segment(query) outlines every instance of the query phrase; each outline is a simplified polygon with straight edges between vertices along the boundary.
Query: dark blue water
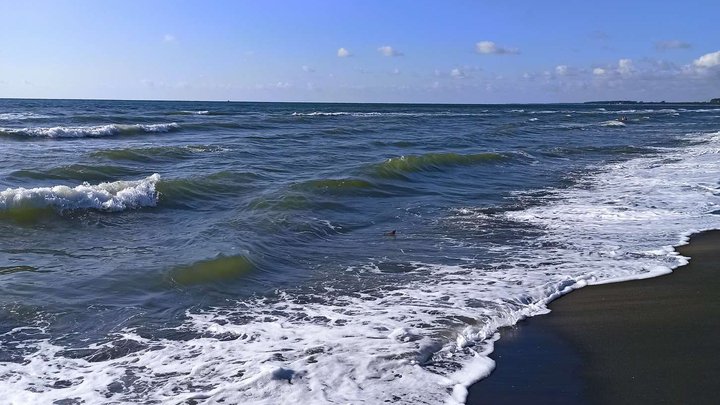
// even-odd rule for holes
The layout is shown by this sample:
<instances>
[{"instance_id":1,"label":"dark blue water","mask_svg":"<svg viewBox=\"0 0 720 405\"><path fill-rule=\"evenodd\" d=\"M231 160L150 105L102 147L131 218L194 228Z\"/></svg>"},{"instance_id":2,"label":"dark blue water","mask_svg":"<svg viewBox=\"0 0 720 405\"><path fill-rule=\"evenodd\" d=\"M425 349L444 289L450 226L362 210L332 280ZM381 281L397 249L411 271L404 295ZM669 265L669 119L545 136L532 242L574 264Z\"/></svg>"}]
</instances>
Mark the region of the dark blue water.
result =
<instances>
[{"instance_id":1,"label":"dark blue water","mask_svg":"<svg viewBox=\"0 0 720 405\"><path fill-rule=\"evenodd\" d=\"M720 108L709 105L396 105L32 100L0 100L0 253L0 389L17 403L178 402L242 403L329 402L463 402L465 386L493 368L487 355L496 328L544 311L548 300L583 284L663 274L684 261L669 248L690 231L716 226Z\"/></svg>"}]
</instances>

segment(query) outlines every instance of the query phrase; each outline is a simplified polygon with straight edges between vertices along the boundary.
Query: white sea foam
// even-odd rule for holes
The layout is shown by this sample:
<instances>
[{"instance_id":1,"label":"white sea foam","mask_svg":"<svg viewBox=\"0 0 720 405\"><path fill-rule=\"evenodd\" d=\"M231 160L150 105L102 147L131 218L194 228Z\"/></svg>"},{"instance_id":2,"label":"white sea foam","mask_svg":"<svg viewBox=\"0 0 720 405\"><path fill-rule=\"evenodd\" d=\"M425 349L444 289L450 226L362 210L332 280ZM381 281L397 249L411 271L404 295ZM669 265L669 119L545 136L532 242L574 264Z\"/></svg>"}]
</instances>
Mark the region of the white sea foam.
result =
<instances>
[{"instance_id":1,"label":"white sea foam","mask_svg":"<svg viewBox=\"0 0 720 405\"><path fill-rule=\"evenodd\" d=\"M156 183L161 179L157 173L144 179L135 181L120 181L91 185L87 183L74 187L61 185L52 187L24 188L10 188L0 192L0 212L19 208L46 208L50 207L60 211L83 209L93 209L105 211L116 211L156 205L158 200L158 195L155 189Z\"/></svg>"},{"instance_id":2,"label":"white sea foam","mask_svg":"<svg viewBox=\"0 0 720 405\"><path fill-rule=\"evenodd\" d=\"M15 112L13 113L0 113L0 120L20 120L41 119L52 118L51 116L39 114L28 112L21 112L19 113Z\"/></svg>"},{"instance_id":3,"label":"white sea foam","mask_svg":"<svg viewBox=\"0 0 720 405\"><path fill-rule=\"evenodd\" d=\"M620 121L616 120L608 120L610 121L605 121L599 124L602 126L611 127L622 127L626 126L626 124Z\"/></svg>"},{"instance_id":4,"label":"white sea foam","mask_svg":"<svg viewBox=\"0 0 720 405\"><path fill-rule=\"evenodd\" d=\"M676 114L680 112L703 113L720 111L720 109L704 109L700 108L696 109L688 109L682 108L676 109L670 108L652 109L654 108L636 109L629 109L609 110L602 108L590 111L586 110L574 111L572 112L579 114L596 114L619 115L639 114L650 115L656 114L657 115L669 115Z\"/></svg>"},{"instance_id":5,"label":"white sea foam","mask_svg":"<svg viewBox=\"0 0 720 405\"><path fill-rule=\"evenodd\" d=\"M306 117L323 117L346 116L364 118L371 117L450 117L473 116L483 116L487 115L487 110L476 113L439 112L430 112L426 113L416 112L409 113L401 112L349 112L345 111L335 112L328 112L318 111L305 113L297 112L293 112L291 116Z\"/></svg>"},{"instance_id":6,"label":"white sea foam","mask_svg":"<svg viewBox=\"0 0 720 405\"><path fill-rule=\"evenodd\" d=\"M165 124L137 124L129 125L113 124L93 126L67 126L45 127L9 128L0 128L0 134L35 137L64 138L101 137L123 134L146 133L157 133L168 132L176 130L180 127L178 123L169 123Z\"/></svg>"},{"instance_id":7,"label":"white sea foam","mask_svg":"<svg viewBox=\"0 0 720 405\"><path fill-rule=\"evenodd\" d=\"M552 110L532 110L534 111L530 111L529 114L553 114L561 112L562 111Z\"/></svg>"},{"instance_id":8,"label":"white sea foam","mask_svg":"<svg viewBox=\"0 0 720 405\"><path fill-rule=\"evenodd\" d=\"M681 109L678 111L684 112L699 113L716 112L720 112L720 108L715 108L711 109Z\"/></svg>"},{"instance_id":9,"label":"white sea foam","mask_svg":"<svg viewBox=\"0 0 720 405\"><path fill-rule=\"evenodd\" d=\"M115 359L93 362L61 355L63 348L46 340L24 341L25 347L35 350L21 363L6 363L0 371L0 390L9 403L46 403L71 397L88 403L183 402L191 399L202 403L307 404L346 403L458 404L465 400L468 385L492 371L495 363L488 357L499 327L510 325L527 316L548 313L547 303L560 295L588 284L656 276L687 262L672 249L672 245L686 241L689 232L720 227L720 216L711 214L720 204L719 176L720 133L690 135L696 144L606 166L569 189L544 190L552 196L544 204L502 214L486 214L479 208L452 209L450 217L460 217L459 230L467 229L467 219L527 227L535 232L512 242L516 245L490 247L496 260L481 267L413 263L414 280L387 290L369 290L342 296L331 286L313 296L279 291L275 297L239 302L219 308L188 312L182 331L195 332L202 337L180 340L149 340L129 330L114 337L146 344L146 348ZM387 277L377 260L370 277ZM66 388L53 388L57 380L69 381ZM358 268L346 270L355 276Z\"/></svg>"},{"instance_id":10,"label":"white sea foam","mask_svg":"<svg viewBox=\"0 0 720 405\"><path fill-rule=\"evenodd\" d=\"M615 110L607 111L607 113L614 114L638 114L642 113L642 114L665 113L673 113L677 111L673 109L627 109L625 110Z\"/></svg>"}]
</instances>

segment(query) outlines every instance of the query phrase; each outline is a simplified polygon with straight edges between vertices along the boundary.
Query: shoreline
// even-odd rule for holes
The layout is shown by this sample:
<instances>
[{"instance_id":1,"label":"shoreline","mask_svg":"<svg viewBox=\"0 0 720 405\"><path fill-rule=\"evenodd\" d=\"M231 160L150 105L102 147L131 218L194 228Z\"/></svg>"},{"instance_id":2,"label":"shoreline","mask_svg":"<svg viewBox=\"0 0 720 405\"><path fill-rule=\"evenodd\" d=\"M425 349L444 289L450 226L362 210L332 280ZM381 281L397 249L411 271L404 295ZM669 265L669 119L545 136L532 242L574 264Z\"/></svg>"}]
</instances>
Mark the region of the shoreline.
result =
<instances>
[{"instance_id":1,"label":"shoreline","mask_svg":"<svg viewBox=\"0 0 720 405\"><path fill-rule=\"evenodd\" d=\"M555 404L568 403L616 404L621 403L713 403L720 394L720 322L720 229L693 234L686 245L676 247L677 252L691 258L689 263L674 269L672 273L652 278L589 286L565 295L549 304L550 314L523 320L514 326L500 330L501 335L490 357L496 361L496 369L486 378L475 383L468 388L467 404L509 404L530 401Z\"/></svg>"}]
</instances>

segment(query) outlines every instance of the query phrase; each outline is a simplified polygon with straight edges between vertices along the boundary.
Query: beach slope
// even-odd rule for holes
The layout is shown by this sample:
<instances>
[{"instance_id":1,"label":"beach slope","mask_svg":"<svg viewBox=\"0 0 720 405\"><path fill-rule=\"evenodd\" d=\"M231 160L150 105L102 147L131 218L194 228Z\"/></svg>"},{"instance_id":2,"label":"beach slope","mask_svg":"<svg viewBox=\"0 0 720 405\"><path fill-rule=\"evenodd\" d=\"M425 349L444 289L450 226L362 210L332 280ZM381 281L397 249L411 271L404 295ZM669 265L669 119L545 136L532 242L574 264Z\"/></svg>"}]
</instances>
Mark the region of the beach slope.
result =
<instances>
[{"instance_id":1,"label":"beach slope","mask_svg":"<svg viewBox=\"0 0 720 405\"><path fill-rule=\"evenodd\" d=\"M665 276L651 279L592 286L571 293L550 304L551 314L521 322L514 327L504 329L492 356L497 362L497 368L488 378L477 383L470 388L467 404L498 404L531 401L538 403L639 404L663 403L674 404L715 404L720 393L720 230L694 234L689 244L677 248L680 253L691 258L690 263Z\"/></svg>"}]
</instances>

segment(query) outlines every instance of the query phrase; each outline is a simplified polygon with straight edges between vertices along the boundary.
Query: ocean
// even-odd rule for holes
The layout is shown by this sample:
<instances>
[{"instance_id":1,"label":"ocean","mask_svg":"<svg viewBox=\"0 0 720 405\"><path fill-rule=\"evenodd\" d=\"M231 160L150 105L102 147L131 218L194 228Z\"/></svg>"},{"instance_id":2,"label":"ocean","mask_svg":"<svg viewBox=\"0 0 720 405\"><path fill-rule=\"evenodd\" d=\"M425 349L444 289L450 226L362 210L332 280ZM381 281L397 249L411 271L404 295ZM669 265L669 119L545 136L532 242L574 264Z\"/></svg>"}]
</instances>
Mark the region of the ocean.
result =
<instances>
[{"instance_id":1,"label":"ocean","mask_svg":"<svg viewBox=\"0 0 720 405\"><path fill-rule=\"evenodd\" d=\"M693 232L720 227L720 106L705 104L620 104L452 105L179 102L0 99L0 392L8 403L87 404L112 403L337 404L376 403L424 404L463 403L469 384L489 374L496 364L489 357L500 328L548 311L547 302L584 285L659 276L687 262L671 248Z\"/></svg>"}]
</instances>

